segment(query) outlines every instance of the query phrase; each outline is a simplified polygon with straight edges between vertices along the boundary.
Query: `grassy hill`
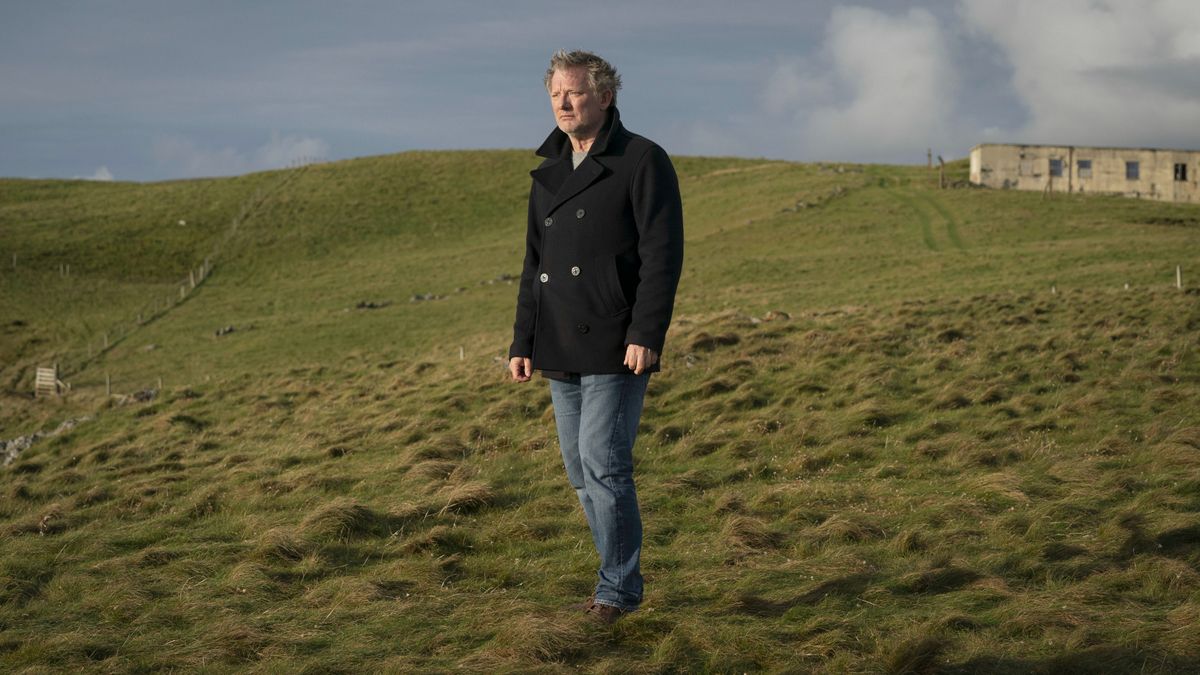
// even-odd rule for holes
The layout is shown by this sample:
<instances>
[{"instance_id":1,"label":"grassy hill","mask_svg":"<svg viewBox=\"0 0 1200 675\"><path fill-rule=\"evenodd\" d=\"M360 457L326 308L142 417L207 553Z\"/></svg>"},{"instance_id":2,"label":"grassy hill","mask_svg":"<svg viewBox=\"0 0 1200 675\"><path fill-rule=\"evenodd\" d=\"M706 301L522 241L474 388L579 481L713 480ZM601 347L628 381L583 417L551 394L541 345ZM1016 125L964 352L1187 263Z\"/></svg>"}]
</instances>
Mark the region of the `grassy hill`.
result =
<instances>
[{"instance_id":1,"label":"grassy hill","mask_svg":"<svg viewBox=\"0 0 1200 675\"><path fill-rule=\"evenodd\" d=\"M0 472L0 669L336 671L375 670L584 671L1169 672L1200 668L1200 299L1190 267L1200 258L1200 209L1117 198L934 188L924 167L796 164L725 158L678 158L688 235L685 268L663 372L653 378L636 453L645 527L645 608L609 629L592 626L561 608L590 592L596 566L585 524L561 468L546 383L508 384L503 369L520 263L530 152L413 152L226 179L143 184L0 180L0 440L83 420L36 443ZM63 399L31 400L34 367L57 361L73 390ZM193 289L189 278L207 257L212 271ZM128 396L161 381L164 388L146 402ZM1174 266L1183 265L1187 288L1174 289Z\"/></svg>"}]
</instances>

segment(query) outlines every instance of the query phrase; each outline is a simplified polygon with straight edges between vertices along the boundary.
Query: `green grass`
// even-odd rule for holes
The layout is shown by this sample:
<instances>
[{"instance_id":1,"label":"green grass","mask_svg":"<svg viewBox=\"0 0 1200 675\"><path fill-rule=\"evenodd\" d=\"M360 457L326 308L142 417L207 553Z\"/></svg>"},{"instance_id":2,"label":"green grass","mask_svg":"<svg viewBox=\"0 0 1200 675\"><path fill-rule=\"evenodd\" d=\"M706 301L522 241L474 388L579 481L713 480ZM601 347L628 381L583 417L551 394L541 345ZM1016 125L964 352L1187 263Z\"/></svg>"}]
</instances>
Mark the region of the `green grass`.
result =
<instances>
[{"instance_id":1,"label":"green grass","mask_svg":"<svg viewBox=\"0 0 1200 675\"><path fill-rule=\"evenodd\" d=\"M561 608L590 592L596 567L586 526L561 467L546 384L511 385L502 370L516 288L502 277L520 271L528 152L407 153L234 178L144 185L4 180L0 190L0 440L92 415L70 431L38 442L0 475L0 669L335 671L464 669L472 671L1179 672L1200 666L1200 294L1173 288L1175 265L1200 259L1197 208L1114 198L935 188L924 168L805 164L721 158L678 158L688 235L684 275L663 372L653 377L635 456L645 527L646 605L610 629L591 625ZM61 400L30 400L33 366L60 361L73 392ZM214 271L198 288L142 326L133 319L158 297L178 299L178 281L208 256ZM149 403L123 397L161 379L165 388ZM109 350L87 355L102 330L118 336ZM119 397L104 396L106 374Z\"/></svg>"}]
</instances>

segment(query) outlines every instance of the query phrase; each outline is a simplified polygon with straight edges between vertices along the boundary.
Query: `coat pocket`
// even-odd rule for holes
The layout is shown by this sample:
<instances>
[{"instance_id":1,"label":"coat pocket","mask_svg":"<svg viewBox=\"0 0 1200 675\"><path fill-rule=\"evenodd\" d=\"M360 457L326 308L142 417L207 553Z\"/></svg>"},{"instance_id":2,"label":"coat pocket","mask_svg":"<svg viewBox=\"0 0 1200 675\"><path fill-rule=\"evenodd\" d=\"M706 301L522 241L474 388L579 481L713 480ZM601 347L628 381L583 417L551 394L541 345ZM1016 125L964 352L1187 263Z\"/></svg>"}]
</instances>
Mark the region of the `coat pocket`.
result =
<instances>
[{"instance_id":1,"label":"coat pocket","mask_svg":"<svg viewBox=\"0 0 1200 675\"><path fill-rule=\"evenodd\" d=\"M615 256L605 255L597 258L597 268L602 270L601 281L601 296L604 300L610 314L616 315L627 311L631 308L621 285Z\"/></svg>"}]
</instances>

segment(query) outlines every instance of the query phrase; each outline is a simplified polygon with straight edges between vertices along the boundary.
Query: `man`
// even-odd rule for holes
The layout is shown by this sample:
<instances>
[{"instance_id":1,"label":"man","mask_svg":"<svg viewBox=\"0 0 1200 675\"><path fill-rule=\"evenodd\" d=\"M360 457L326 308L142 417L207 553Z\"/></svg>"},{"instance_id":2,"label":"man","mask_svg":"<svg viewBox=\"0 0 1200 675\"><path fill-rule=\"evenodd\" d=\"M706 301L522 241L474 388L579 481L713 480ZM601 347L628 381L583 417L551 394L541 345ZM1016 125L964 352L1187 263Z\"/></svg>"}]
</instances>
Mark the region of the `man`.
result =
<instances>
[{"instance_id":1,"label":"man","mask_svg":"<svg viewBox=\"0 0 1200 675\"><path fill-rule=\"evenodd\" d=\"M509 368L515 382L528 382L537 368L549 379L557 430L567 475L582 505L600 560L599 579L591 598L577 606L606 624L637 608L644 594L640 565L642 529L633 477L632 451L649 376L660 369L659 360L672 313L683 257L682 210L676 174L667 153L654 143L623 128L615 103L622 81L613 67L597 55L582 51L555 52L544 78L557 125L536 153L546 159L532 174L524 266L520 283Z\"/></svg>"}]
</instances>

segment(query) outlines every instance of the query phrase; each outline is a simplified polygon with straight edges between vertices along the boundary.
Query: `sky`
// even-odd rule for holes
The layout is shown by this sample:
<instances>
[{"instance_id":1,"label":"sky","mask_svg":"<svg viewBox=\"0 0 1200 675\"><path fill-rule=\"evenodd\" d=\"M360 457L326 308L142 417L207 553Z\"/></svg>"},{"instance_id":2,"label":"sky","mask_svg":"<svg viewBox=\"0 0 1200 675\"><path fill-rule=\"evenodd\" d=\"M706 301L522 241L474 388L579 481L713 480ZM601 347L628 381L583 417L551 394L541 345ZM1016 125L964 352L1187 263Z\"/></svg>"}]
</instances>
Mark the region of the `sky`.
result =
<instances>
[{"instance_id":1,"label":"sky","mask_svg":"<svg viewBox=\"0 0 1200 675\"><path fill-rule=\"evenodd\" d=\"M0 11L0 176L148 181L236 174L294 164L423 149L536 148L554 125L542 78L553 50L581 48L600 53L623 75L619 106L626 128L653 139L672 154L759 157L804 161L924 163L927 149L948 159L965 157L974 144L989 142L1200 148L1200 3L1195 0L925 0L914 2L837 2L830 0L557 1L209 0L40 0L4 3Z\"/></svg>"}]
</instances>

